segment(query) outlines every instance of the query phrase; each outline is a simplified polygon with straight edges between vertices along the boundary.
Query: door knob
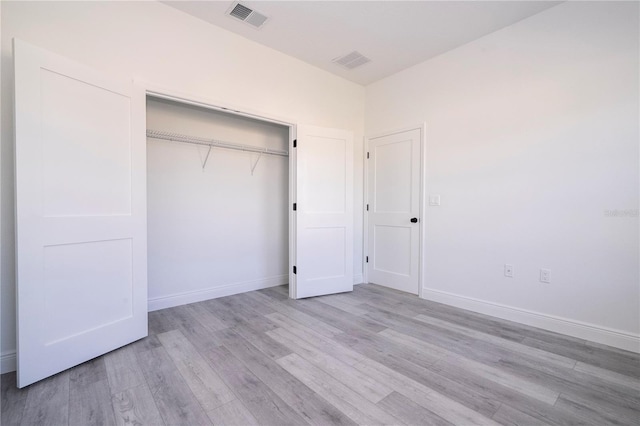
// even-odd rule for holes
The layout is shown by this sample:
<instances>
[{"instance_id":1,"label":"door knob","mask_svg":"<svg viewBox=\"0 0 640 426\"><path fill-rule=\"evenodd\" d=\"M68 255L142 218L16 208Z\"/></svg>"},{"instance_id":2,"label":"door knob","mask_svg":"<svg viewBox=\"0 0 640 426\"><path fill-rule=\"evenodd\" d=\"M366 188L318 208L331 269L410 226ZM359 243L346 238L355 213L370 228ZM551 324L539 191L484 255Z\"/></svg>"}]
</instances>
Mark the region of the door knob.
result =
<instances>
[{"instance_id":1,"label":"door knob","mask_svg":"<svg viewBox=\"0 0 640 426\"><path fill-rule=\"evenodd\" d=\"M410 219L411 223L416 223L418 222L418 218L412 218Z\"/></svg>"}]
</instances>

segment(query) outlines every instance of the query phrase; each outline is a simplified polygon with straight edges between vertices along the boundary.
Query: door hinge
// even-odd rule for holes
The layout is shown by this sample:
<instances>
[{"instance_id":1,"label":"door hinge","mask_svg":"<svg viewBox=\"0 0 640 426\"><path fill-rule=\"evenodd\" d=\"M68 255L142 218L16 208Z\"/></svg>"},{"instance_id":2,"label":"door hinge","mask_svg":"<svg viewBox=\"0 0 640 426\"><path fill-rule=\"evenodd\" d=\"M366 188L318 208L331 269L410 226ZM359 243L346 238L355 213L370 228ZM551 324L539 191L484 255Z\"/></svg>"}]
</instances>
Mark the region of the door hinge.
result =
<instances>
[{"instance_id":1,"label":"door hinge","mask_svg":"<svg viewBox=\"0 0 640 426\"><path fill-rule=\"evenodd\" d=\"M370 155L368 151L367 153L367 159L371 158L370 157Z\"/></svg>"},{"instance_id":2,"label":"door hinge","mask_svg":"<svg viewBox=\"0 0 640 426\"><path fill-rule=\"evenodd\" d=\"M293 211L296 211L297 209L297 203L293 203Z\"/></svg>"},{"instance_id":3,"label":"door hinge","mask_svg":"<svg viewBox=\"0 0 640 426\"><path fill-rule=\"evenodd\" d=\"M297 270L296 266L293 266L293 273L296 274L297 274Z\"/></svg>"},{"instance_id":4,"label":"door hinge","mask_svg":"<svg viewBox=\"0 0 640 426\"><path fill-rule=\"evenodd\" d=\"M366 256L366 263L369 263L369 258L370 257Z\"/></svg>"},{"instance_id":5,"label":"door hinge","mask_svg":"<svg viewBox=\"0 0 640 426\"><path fill-rule=\"evenodd\" d=\"M294 139L293 143L293 147L296 148L297 146L297 139Z\"/></svg>"},{"instance_id":6,"label":"door hinge","mask_svg":"<svg viewBox=\"0 0 640 426\"><path fill-rule=\"evenodd\" d=\"M369 211L369 204L366 204L366 210Z\"/></svg>"}]
</instances>

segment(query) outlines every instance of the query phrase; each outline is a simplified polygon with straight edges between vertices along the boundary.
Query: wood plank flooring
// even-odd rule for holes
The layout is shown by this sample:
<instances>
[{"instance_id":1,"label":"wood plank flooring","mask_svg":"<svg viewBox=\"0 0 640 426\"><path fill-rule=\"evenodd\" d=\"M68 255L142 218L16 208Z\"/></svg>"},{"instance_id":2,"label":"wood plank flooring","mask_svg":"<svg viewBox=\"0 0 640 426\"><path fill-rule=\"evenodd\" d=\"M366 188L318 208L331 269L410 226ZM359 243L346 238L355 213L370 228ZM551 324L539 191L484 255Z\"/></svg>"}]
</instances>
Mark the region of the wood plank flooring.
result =
<instances>
[{"instance_id":1,"label":"wood plank flooring","mask_svg":"<svg viewBox=\"0 0 640 426\"><path fill-rule=\"evenodd\" d=\"M1 375L1 425L144 425L389 425L640 425L640 355L423 300L407 294L371 284L356 286L354 292L295 301L288 299L286 286L252 292L149 313L149 337L21 390L15 388L15 373Z\"/></svg>"}]
</instances>

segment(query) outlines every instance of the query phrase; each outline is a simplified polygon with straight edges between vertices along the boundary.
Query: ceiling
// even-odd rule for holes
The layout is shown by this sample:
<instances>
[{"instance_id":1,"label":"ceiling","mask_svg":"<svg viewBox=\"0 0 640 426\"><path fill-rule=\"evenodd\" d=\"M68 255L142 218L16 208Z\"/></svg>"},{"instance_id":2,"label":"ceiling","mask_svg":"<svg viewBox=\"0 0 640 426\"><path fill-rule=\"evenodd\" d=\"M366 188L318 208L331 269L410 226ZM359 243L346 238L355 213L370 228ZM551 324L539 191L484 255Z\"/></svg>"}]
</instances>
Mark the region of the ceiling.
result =
<instances>
[{"instance_id":1,"label":"ceiling","mask_svg":"<svg viewBox=\"0 0 640 426\"><path fill-rule=\"evenodd\" d=\"M259 30L226 14L235 3L231 1L163 1L168 5L193 16L294 57L332 73L362 85L366 85L452 49L561 3L552 1L241 1L244 5L270 18ZM350 71L331 61L355 50L372 61Z\"/></svg>"}]
</instances>

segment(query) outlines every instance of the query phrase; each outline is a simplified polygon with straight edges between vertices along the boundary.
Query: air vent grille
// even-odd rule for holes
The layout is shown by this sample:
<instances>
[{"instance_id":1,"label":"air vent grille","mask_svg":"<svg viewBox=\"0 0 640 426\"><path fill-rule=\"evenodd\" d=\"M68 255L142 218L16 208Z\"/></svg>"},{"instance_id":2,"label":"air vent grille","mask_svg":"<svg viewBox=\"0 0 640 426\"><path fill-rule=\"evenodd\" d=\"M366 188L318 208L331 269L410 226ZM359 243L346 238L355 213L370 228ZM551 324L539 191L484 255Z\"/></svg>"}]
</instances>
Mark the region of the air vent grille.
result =
<instances>
[{"instance_id":1,"label":"air vent grille","mask_svg":"<svg viewBox=\"0 0 640 426\"><path fill-rule=\"evenodd\" d=\"M371 60L360 53L356 51L350 53L334 59L333 62L344 67L348 69L353 69L360 66L365 64L371 61Z\"/></svg>"},{"instance_id":2,"label":"air vent grille","mask_svg":"<svg viewBox=\"0 0 640 426\"><path fill-rule=\"evenodd\" d=\"M235 3L227 13L231 16L248 24L255 28L259 28L267 21L268 17L240 3Z\"/></svg>"},{"instance_id":3,"label":"air vent grille","mask_svg":"<svg viewBox=\"0 0 640 426\"><path fill-rule=\"evenodd\" d=\"M253 11L253 10L239 3L237 3L233 8L230 13L230 15L234 17L244 21Z\"/></svg>"}]
</instances>

